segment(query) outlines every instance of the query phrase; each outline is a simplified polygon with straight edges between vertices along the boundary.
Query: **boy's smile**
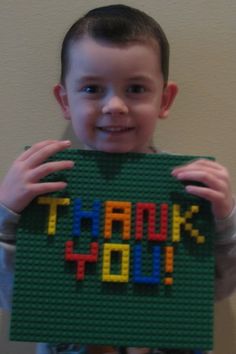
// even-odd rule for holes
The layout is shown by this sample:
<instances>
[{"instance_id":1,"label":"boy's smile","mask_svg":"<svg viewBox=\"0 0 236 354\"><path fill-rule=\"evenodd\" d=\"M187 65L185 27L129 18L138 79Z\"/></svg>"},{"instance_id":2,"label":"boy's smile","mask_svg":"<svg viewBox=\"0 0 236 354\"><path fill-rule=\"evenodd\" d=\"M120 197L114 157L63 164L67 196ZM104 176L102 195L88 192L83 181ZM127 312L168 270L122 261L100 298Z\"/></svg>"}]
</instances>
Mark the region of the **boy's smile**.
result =
<instances>
[{"instance_id":1,"label":"boy's smile","mask_svg":"<svg viewBox=\"0 0 236 354\"><path fill-rule=\"evenodd\" d=\"M87 148L108 152L147 152L155 127L157 119L166 117L177 90L175 84L168 84L165 88L159 60L159 49L150 44L144 44L140 42L134 42L120 46L108 43L97 42L91 38L85 37L72 44L70 48L69 67L64 86L58 84L54 90L55 95L63 110L65 118L71 120L76 135Z\"/></svg>"}]
</instances>

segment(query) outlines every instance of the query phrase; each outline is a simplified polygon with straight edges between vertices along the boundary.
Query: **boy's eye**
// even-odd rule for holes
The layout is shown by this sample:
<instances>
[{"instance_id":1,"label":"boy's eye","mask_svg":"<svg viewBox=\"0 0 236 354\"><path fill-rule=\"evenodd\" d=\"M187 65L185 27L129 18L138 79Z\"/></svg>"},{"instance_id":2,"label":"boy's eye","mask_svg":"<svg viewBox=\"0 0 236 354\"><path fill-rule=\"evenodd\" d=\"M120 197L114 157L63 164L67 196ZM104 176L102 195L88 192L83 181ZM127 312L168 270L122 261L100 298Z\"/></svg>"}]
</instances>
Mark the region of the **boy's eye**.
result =
<instances>
[{"instance_id":1,"label":"boy's eye","mask_svg":"<svg viewBox=\"0 0 236 354\"><path fill-rule=\"evenodd\" d=\"M103 92L103 88L101 86L95 85L88 85L84 87L83 86L82 91L89 94L96 94L101 93Z\"/></svg>"},{"instance_id":2,"label":"boy's eye","mask_svg":"<svg viewBox=\"0 0 236 354\"><path fill-rule=\"evenodd\" d=\"M128 93L144 93L146 91L144 87L144 86L136 84L129 86L127 90Z\"/></svg>"}]
</instances>

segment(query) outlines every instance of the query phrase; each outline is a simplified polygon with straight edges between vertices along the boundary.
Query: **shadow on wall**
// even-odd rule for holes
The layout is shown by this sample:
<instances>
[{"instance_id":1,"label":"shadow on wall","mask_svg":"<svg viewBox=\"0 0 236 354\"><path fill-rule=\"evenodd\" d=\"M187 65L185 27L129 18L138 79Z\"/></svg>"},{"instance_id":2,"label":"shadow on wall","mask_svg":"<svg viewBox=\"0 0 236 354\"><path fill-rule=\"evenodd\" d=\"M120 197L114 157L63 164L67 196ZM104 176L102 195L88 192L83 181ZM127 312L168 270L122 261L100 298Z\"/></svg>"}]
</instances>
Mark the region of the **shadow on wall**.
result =
<instances>
[{"instance_id":1,"label":"shadow on wall","mask_svg":"<svg viewBox=\"0 0 236 354\"><path fill-rule=\"evenodd\" d=\"M1 312L1 318L0 316L1 321L0 326L1 329L0 334L0 354L21 354L19 353L35 354L35 344L32 343L14 342L9 341L9 316L7 313Z\"/></svg>"},{"instance_id":2,"label":"shadow on wall","mask_svg":"<svg viewBox=\"0 0 236 354\"><path fill-rule=\"evenodd\" d=\"M236 316L233 310L233 301L235 305L236 299L236 294L229 299L220 302L216 304L215 309L215 341L214 339L215 347L214 354L236 354Z\"/></svg>"},{"instance_id":3,"label":"shadow on wall","mask_svg":"<svg viewBox=\"0 0 236 354\"><path fill-rule=\"evenodd\" d=\"M78 148L82 149L83 147L82 145L78 140L73 131L71 123L70 125L69 123L65 130L63 134L62 135L61 139L66 140L70 140L72 143L72 148Z\"/></svg>"}]
</instances>

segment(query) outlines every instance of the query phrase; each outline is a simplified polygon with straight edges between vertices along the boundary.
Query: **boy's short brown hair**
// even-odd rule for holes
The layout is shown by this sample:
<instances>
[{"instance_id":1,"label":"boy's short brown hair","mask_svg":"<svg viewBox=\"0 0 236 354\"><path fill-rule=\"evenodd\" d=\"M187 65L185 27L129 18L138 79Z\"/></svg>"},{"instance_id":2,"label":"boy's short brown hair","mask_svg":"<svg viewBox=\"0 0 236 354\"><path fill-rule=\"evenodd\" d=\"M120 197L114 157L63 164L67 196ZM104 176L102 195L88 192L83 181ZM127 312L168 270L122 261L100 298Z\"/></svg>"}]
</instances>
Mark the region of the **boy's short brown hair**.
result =
<instances>
[{"instance_id":1,"label":"boy's short brown hair","mask_svg":"<svg viewBox=\"0 0 236 354\"><path fill-rule=\"evenodd\" d=\"M71 44L86 35L98 41L105 41L120 45L124 45L130 42L149 41L159 45L160 51L161 68L165 84L168 80L169 62L169 44L165 34L160 25L151 17L145 13L137 9L124 5L111 5L96 8L90 11L73 24L66 34L62 44L61 57L61 75L60 79L62 84L65 84L65 80L69 65L69 49Z\"/></svg>"}]
</instances>

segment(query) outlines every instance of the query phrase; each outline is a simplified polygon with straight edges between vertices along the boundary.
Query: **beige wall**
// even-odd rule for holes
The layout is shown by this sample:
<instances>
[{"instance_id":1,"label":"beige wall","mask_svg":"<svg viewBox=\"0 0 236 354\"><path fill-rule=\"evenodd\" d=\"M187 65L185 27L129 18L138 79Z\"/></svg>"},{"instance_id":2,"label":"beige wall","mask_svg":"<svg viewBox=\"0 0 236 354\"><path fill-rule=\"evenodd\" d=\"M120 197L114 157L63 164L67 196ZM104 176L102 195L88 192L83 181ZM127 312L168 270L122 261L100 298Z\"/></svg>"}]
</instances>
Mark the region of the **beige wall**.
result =
<instances>
[{"instance_id":1,"label":"beige wall","mask_svg":"<svg viewBox=\"0 0 236 354\"><path fill-rule=\"evenodd\" d=\"M137 0L121 1L144 10L159 20L168 35L171 46L171 78L179 83L180 89L179 96L168 120L159 124L156 136L156 143L162 148L180 153L205 154L213 155L228 167L231 173L235 192L236 177L235 154L236 83L235 66L236 48L235 44L236 32L236 0ZM59 47L64 32L75 19L87 10L98 5L116 3L120 1L72 0L0 0L0 74L1 92L0 101L1 123L0 152L0 178L4 174L10 163L25 145L47 138L71 137L70 129L63 120L51 93L51 89L59 74ZM236 354L236 296L216 305L215 354ZM8 343L6 337L6 325L3 329L4 318L0 326L0 332L4 332L0 339L0 354L30 353L30 349Z\"/></svg>"}]
</instances>

